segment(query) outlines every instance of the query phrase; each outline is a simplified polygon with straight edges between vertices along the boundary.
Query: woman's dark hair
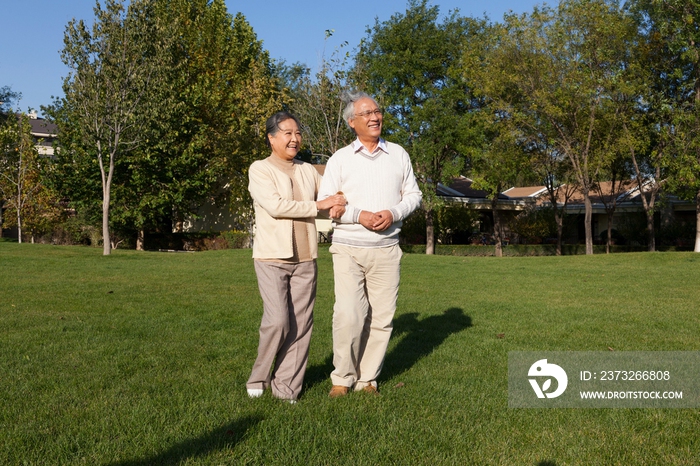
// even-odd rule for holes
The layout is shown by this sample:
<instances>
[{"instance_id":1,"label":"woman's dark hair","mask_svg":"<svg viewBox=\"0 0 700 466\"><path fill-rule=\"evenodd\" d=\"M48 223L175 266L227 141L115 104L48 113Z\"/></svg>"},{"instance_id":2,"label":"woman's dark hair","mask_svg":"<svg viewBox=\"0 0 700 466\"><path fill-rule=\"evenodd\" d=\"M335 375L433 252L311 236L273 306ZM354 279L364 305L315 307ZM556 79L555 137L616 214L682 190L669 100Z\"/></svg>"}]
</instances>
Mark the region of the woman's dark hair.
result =
<instances>
[{"instance_id":1,"label":"woman's dark hair","mask_svg":"<svg viewBox=\"0 0 700 466\"><path fill-rule=\"evenodd\" d=\"M265 141L268 147L271 148L271 145L269 140L269 136L274 136L279 130L279 124L286 120L290 119L294 120L299 128L301 128L301 125L297 117L286 111L281 111L274 114L266 120L266 132Z\"/></svg>"}]
</instances>

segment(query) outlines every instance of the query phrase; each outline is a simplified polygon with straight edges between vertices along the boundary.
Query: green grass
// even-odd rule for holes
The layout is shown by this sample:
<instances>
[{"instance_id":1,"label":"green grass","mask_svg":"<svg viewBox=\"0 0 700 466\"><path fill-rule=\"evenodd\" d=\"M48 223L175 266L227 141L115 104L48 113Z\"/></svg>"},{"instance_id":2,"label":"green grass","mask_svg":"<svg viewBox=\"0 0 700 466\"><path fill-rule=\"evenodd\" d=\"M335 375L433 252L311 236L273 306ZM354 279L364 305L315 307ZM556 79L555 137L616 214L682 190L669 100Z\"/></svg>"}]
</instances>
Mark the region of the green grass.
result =
<instances>
[{"instance_id":1,"label":"green grass","mask_svg":"<svg viewBox=\"0 0 700 466\"><path fill-rule=\"evenodd\" d=\"M248 249L192 253L141 253L119 250L104 258L99 249L0 243L0 464L145 466L155 464L209 465L274 464L422 465L700 465L700 409L508 409L507 404L507 353L512 350L700 350L700 255L689 253L638 253L588 256L495 258L405 255L395 330L380 381L381 398L357 394L329 400L331 362L332 268L327 248L321 250L316 318L305 391L297 406L284 403L267 394L253 401L246 396L245 384L256 351L261 302Z\"/></svg>"}]
</instances>

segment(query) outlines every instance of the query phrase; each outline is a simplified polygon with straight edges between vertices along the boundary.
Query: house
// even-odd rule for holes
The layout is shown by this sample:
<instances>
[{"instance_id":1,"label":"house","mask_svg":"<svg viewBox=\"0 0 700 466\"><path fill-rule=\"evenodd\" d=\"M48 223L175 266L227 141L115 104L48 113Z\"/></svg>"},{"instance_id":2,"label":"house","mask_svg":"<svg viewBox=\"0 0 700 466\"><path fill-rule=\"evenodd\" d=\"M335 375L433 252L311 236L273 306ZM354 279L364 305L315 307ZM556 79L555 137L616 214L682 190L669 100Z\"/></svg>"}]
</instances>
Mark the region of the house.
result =
<instances>
[{"instance_id":1,"label":"house","mask_svg":"<svg viewBox=\"0 0 700 466\"><path fill-rule=\"evenodd\" d=\"M646 218L639 188L635 182L628 180L614 184L610 182L601 182L588 194L592 207L592 234L596 242L602 243L610 223L613 200L615 204L611 226L616 230L624 231L630 242L641 243L645 241L646 229ZM527 186L525 187L513 187L500 193L496 204L501 220L504 225L504 234L512 241L518 241L517 235L508 226L520 213L551 207L551 202L546 186ZM472 188L472 179L460 176L447 186L440 184L436 192L447 202L460 204L480 212L479 232L493 233L493 221L492 204L486 192ZM568 227L565 242L576 243L585 241L584 218L585 213L584 196L579 188L563 186L556 191L558 207L566 209ZM691 225L694 229L696 207L694 202L684 201L672 195L665 195L663 203L657 204L655 225L657 232L664 226L677 225Z\"/></svg>"},{"instance_id":2,"label":"house","mask_svg":"<svg viewBox=\"0 0 700 466\"><path fill-rule=\"evenodd\" d=\"M31 133L36 141L36 145L39 155L52 157L54 154L54 142L57 136L57 126L44 119L37 117L36 110L28 114L31 127Z\"/></svg>"}]
</instances>

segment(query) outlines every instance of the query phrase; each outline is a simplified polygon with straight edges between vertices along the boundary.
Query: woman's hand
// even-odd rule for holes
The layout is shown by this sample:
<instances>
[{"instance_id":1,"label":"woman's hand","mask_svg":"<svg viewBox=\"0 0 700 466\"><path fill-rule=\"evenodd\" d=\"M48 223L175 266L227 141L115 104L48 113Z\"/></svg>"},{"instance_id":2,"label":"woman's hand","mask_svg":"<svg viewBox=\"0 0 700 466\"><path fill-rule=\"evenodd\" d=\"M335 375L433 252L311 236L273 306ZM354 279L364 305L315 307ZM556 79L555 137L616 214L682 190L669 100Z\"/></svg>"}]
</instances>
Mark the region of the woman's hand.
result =
<instances>
[{"instance_id":1,"label":"woman's hand","mask_svg":"<svg viewBox=\"0 0 700 466\"><path fill-rule=\"evenodd\" d=\"M340 194L336 194L325 199L321 201L316 201L317 209L320 210L327 210L331 209L335 207L342 207L344 212L347 202L344 195Z\"/></svg>"}]
</instances>

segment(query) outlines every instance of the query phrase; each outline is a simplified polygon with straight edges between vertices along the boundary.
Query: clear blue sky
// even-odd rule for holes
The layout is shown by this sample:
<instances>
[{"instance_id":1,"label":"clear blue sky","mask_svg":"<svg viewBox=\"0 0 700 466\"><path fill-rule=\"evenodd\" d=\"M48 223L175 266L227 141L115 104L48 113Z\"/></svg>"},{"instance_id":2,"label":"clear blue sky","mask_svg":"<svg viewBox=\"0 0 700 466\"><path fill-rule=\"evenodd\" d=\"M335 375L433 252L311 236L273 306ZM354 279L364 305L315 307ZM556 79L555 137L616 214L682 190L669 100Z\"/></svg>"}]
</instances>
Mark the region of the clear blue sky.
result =
<instances>
[{"instance_id":1,"label":"clear blue sky","mask_svg":"<svg viewBox=\"0 0 700 466\"><path fill-rule=\"evenodd\" d=\"M405 12L407 2L403 0L356 0L352 1L310 0L294 2L278 0L225 0L230 14L242 12L272 57L290 63L301 62L314 69L318 65L325 45L329 54L343 42L348 41L350 47L355 48L366 34L367 27L375 24L375 18L386 22L395 12ZM52 96L62 96L62 82L68 71L60 59L59 51L63 48L63 34L67 23L73 18L92 22L95 0L0 0L2 23L0 30L0 87L7 86L22 94L18 110L36 109L41 115L40 106L51 104ZM493 21L500 21L505 13L511 11L517 13L530 12L534 6L544 2L532 0L432 0L429 4L439 6L442 15L458 7L463 16L482 17L486 15ZM334 36L324 43L326 29L335 29Z\"/></svg>"}]
</instances>

